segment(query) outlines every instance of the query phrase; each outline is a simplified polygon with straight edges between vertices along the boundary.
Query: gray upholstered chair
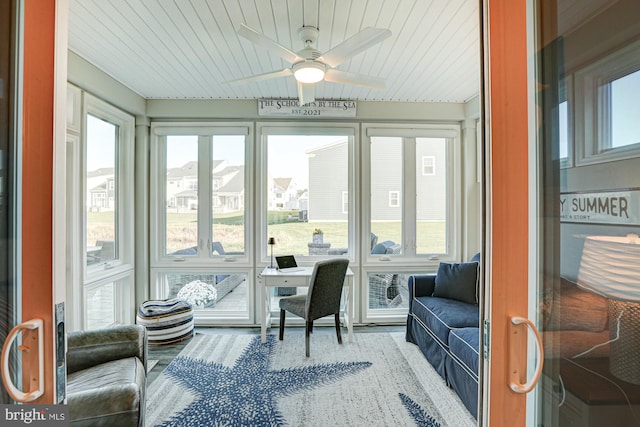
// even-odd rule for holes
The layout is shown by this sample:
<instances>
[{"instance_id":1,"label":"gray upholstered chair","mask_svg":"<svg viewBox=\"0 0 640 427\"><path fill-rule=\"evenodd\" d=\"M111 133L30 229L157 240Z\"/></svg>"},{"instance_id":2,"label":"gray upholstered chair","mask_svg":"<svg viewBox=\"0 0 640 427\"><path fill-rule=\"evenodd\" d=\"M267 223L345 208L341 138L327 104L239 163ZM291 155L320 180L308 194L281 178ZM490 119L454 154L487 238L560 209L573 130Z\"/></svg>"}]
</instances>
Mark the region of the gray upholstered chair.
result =
<instances>
[{"instance_id":1,"label":"gray upholstered chair","mask_svg":"<svg viewBox=\"0 0 640 427\"><path fill-rule=\"evenodd\" d=\"M307 295L298 295L281 298L279 302L280 312L280 322L279 339L283 341L286 310L305 319L305 343L306 357L310 356L310 334L313 328L313 321L326 316L334 315L338 342L342 344L339 315L342 290L349 261L343 258L339 258L317 262L313 270Z\"/></svg>"},{"instance_id":2,"label":"gray upholstered chair","mask_svg":"<svg viewBox=\"0 0 640 427\"><path fill-rule=\"evenodd\" d=\"M72 332L67 335L67 399L71 426L144 426L147 354L147 340L145 328L139 325L128 325L88 331Z\"/></svg>"}]
</instances>

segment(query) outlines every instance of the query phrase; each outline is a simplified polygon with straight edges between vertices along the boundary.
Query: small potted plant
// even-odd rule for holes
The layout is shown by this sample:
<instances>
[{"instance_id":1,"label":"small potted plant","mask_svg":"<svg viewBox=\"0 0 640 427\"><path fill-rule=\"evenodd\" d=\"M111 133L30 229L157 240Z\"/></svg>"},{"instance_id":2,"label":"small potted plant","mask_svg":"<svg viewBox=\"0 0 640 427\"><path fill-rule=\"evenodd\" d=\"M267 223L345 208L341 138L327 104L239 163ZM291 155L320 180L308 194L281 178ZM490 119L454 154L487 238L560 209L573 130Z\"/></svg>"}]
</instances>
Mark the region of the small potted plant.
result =
<instances>
[{"instance_id":1,"label":"small potted plant","mask_svg":"<svg viewBox=\"0 0 640 427\"><path fill-rule=\"evenodd\" d=\"M323 242L323 232L321 229L317 228L313 231L312 241L313 243L317 243L322 244Z\"/></svg>"}]
</instances>

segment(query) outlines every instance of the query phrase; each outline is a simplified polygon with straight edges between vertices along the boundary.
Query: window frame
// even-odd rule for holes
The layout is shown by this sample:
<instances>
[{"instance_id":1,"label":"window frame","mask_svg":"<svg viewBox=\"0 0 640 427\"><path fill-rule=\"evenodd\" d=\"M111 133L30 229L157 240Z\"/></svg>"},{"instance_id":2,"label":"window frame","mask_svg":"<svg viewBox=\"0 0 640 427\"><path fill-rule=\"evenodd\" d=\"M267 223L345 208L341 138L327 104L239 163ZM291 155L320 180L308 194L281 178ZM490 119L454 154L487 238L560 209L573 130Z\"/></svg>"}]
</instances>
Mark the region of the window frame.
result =
<instances>
[{"instance_id":1,"label":"window frame","mask_svg":"<svg viewBox=\"0 0 640 427\"><path fill-rule=\"evenodd\" d=\"M115 156L118 183L133 183L134 169L135 135L135 117L88 93L82 93L82 110L79 154L77 158L80 164L79 171L81 177L79 202L77 208L83 225L80 238L81 267L83 280L80 295L75 301L81 304L81 328L87 328L87 318L86 291L112 281L114 282L114 292L115 322L121 324L133 323L133 319L131 313L135 311L134 269L134 241L129 237L134 235L134 187L122 184L115 186L115 193L117 210L115 215L116 227L116 259L87 267L85 249L87 245L86 235L87 175L86 153L87 149L87 115L91 115L105 121L112 123L118 127L118 137Z\"/></svg>"},{"instance_id":2,"label":"window frame","mask_svg":"<svg viewBox=\"0 0 640 427\"><path fill-rule=\"evenodd\" d=\"M356 173L359 166L358 162L357 149L359 137L358 128L358 123L352 122L339 123L333 122L323 122L322 124L306 122L257 122L256 127L257 152L256 157L256 180L261 186L256 192L257 202L257 227L256 244L261 248L258 254L260 262L264 266L269 264L269 259L267 240L268 226L267 222L268 200L268 177L267 140L270 135L332 135L347 136L348 166L349 164L347 192L353 196L349 200L359 200L359 195L355 193L359 187L359 183ZM347 213L348 229L348 251L345 255L352 261L356 261L356 220L360 212L360 207L352 203ZM295 256L299 264L311 265L321 259L331 258L331 255L324 256L320 255Z\"/></svg>"},{"instance_id":3,"label":"window frame","mask_svg":"<svg viewBox=\"0 0 640 427\"><path fill-rule=\"evenodd\" d=\"M400 207L400 191L395 190L393 191L389 191L389 207ZM395 197L395 203L394 200L394 195Z\"/></svg>"},{"instance_id":4,"label":"window frame","mask_svg":"<svg viewBox=\"0 0 640 427\"><path fill-rule=\"evenodd\" d=\"M150 236L150 265L151 269L184 266L209 268L213 265L232 262L245 268L251 265L253 258L252 248L253 220L254 212L244 203L244 254L234 254L220 255L211 251L203 251L202 247L210 247L212 226L211 221L213 211L211 170L213 137L224 135L241 135L245 136L244 159L245 163L244 174L244 184L245 198L253 196L253 172L250 166L253 162L252 142L253 138L253 125L247 122L164 122L160 121L151 123L150 188L150 227L153 231ZM198 220L197 245L201 248L195 256L182 256L168 255L164 253L166 238L166 201L164 196L166 192L166 137L173 135L189 135L198 136Z\"/></svg>"},{"instance_id":5,"label":"window frame","mask_svg":"<svg viewBox=\"0 0 640 427\"><path fill-rule=\"evenodd\" d=\"M640 70L640 41L637 41L575 72L575 132L576 166L588 165L625 159L640 157L640 142L622 147L611 148L611 123L610 119L611 107L611 82Z\"/></svg>"},{"instance_id":6,"label":"window frame","mask_svg":"<svg viewBox=\"0 0 640 427\"><path fill-rule=\"evenodd\" d=\"M374 266L382 262L415 265L434 269L439 261L454 262L460 259L462 251L461 233L462 203L461 172L461 130L459 124L437 124L413 125L368 123L362 126L363 139L362 148L363 169L362 176L371 177L371 137L400 137L404 140L403 159L404 170L403 177L403 190L400 196L400 206L403 210L402 217L402 243L403 249L401 255L387 256L372 255L364 250L364 265ZM416 177L419 172L416 167L416 142L417 138L445 138L448 156L447 181L447 254L416 254ZM362 247L366 247L364 235L368 240L371 232L371 199L365 196L362 203L363 215ZM362 194L371 194L371 179L363 179ZM408 152L405 147L411 148Z\"/></svg>"}]
</instances>

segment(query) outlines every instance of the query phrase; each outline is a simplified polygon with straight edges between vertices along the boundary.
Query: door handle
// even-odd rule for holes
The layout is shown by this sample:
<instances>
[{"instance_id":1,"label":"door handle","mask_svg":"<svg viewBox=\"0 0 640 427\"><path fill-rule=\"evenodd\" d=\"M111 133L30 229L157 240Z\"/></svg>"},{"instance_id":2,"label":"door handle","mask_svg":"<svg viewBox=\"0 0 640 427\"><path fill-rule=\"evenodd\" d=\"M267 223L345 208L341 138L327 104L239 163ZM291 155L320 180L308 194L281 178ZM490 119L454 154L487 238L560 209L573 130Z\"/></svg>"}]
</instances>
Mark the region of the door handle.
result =
<instances>
[{"instance_id":1,"label":"door handle","mask_svg":"<svg viewBox=\"0 0 640 427\"><path fill-rule=\"evenodd\" d=\"M10 332L3 346L1 355L2 361L2 379L8 394L14 400L18 402L30 402L38 398L44 394L44 374L43 319L36 318L22 323L14 327ZM12 382L9 370L9 355L12 345L19 333L25 330L36 331L37 336L31 336L31 342L23 342L17 349L28 354L32 363L37 357L38 369L37 373L32 370L28 373L29 379L29 392L24 392L18 389ZM32 389L32 384L37 384L37 389Z\"/></svg>"},{"instance_id":2,"label":"door handle","mask_svg":"<svg viewBox=\"0 0 640 427\"><path fill-rule=\"evenodd\" d=\"M518 316L513 316L511 319L511 337L519 333L519 326L523 324L527 326L528 329L532 331L536 339L537 361L537 365L532 377L530 380L523 384L520 381L521 374L520 369L521 365L520 358L523 352L521 346L510 344L510 375L511 381L509 386L512 391L516 393L522 394L530 392L538 382L542 373L543 363L543 346L541 337L539 332L531 320Z\"/></svg>"}]
</instances>

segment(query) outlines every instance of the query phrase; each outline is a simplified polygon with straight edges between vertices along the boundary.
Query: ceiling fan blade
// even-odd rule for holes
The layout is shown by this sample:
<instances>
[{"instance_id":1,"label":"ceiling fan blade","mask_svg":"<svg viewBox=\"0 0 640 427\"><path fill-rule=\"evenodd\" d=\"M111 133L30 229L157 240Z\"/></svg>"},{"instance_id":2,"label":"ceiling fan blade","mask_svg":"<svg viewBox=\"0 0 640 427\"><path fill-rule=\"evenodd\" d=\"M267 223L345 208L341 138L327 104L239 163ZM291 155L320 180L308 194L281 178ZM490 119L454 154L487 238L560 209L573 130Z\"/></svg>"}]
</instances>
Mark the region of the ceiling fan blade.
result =
<instances>
[{"instance_id":1,"label":"ceiling fan blade","mask_svg":"<svg viewBox=\"0 0 640 427\"><path fill-rule=\"evenodd\" d=\"M256 75L244 78L237 79L225 82L229 84L234 84L253 83L265 80L289 76L293 74L292 69L287 68L280 70Z\"/></svg>"},{"instance_id":2,"label":"ceiling fan blade","mask_svg":"<svg viewBox=\"0 0 640 427\"><path fill-rule=\"evenodd\" d=\"M328 69L325 74L324 80L335 83L349 84L362 86L381 90L386 88L385 80L380 78L361 74L348 72L334 69Z\"/></svg>"},{"instance_id":3,"label":"ceiling fan blade","mask_svg":"<svg viewBox=\"0 0 640 427\"><path fill-rule=\"evenodd\" d=\"M332 67L335 67L361 52L391 36L391 31L387 29L368 27L324 53L318 60L324 62Z\"/></svg>"},{"instance_id":4,"label":"ceiling fan blade","mask_svg":"<svg viewBox=\"0 0 640 427\"><path fill-rule=\"evenodd\" d=\"M294 52L286 47L280 44L263 34L243 24L241 24L237 32L241 36L257 45L262 47L276 54L291 64L305 60Z\"/></svg>"},{"instance_id":5,"label":"ceiling fan blade","mask_svg":"<svg viewBox=\"0 0 640 427\"><path fill-rule=\"evenodd\" d=\"M298 93L300 106L310 103L315 101L315 84L310 84L297 82L298 89Z\"/></svg>"}]
</instances>

